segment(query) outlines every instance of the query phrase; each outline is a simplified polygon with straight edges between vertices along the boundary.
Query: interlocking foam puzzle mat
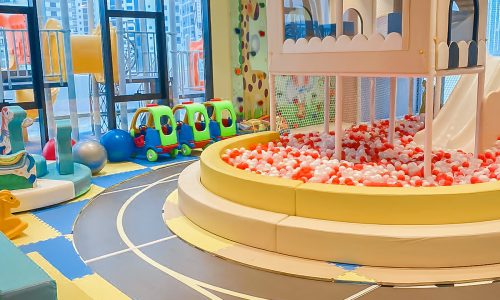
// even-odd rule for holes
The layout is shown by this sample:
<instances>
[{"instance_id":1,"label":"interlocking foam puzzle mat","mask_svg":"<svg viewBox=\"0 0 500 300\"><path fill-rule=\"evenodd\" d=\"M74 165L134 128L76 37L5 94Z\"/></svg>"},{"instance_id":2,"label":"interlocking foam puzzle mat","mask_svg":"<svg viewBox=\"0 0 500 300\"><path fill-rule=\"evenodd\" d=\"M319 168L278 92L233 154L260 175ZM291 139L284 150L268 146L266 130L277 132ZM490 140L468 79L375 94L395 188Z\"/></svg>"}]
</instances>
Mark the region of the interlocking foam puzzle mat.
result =
<instances>
[{"instance_id":1,"label":"interlocking foam puzzle mat","mask_svg":"<svg viewBox=\"0 0 500 300\"><path fill-rule=\"evenodd\" d=\"M161 158L154 163L139 159L121 163L108 163L104 169L96 176L92 178L92 186L88 192L76 199L57 205L23 213L16 214L30 225L23 234L11 241L48 273L51 277L57 280L58 288L58 295L60 299L128 299L128 297L89 268L82 260L76 251L72 243L73 233L73 224L80 212L91 199L109 187L113 186L133 177L146 173L172 163L176 163L195 159L195 157L179 157L174 160L166 158Z\"/></svg>"}]
</instances>

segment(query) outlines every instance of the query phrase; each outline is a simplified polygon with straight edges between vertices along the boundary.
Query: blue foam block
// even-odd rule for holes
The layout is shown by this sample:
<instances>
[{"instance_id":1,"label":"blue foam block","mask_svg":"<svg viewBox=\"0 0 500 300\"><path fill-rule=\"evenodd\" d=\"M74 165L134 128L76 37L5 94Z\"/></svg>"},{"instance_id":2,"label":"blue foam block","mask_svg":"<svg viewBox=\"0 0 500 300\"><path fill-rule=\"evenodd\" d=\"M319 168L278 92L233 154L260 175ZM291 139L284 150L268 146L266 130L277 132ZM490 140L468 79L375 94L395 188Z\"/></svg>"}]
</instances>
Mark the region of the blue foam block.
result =
<instances>
[{"instance_id":1,"label":"blue foam block","mask_svg":"<svg viewBox=\"0 0 500 300\"><path fill-rule=\"evenodd\" d=\"M72 234L72 226L78 215L83 208L88 202L90 200L78 201L80 202L68 203L64 204L40 209L33 212L34 215L58 231L63 234Z\"/></svg>"},{"instance_id":2,"label":"blue foam block","mask_svg":"<svg viewBox=\"0 0 500 300\"><path fill-rule=\"evenodd\" d=\"M92 183L101 187L106 188L110 187L123 181L131 178L135 176L143 174L148 172L152 170L148 168L144 168L144 169L137 170L104 176L96 177L92 178Z\"/></svg>"},{"instance_id":3,"label":"blue foam block","mask_svg":"<svg viewBox=\"0 0 500 300\"><path fill-rule=\"evenodd\" d=\"M43 257L66 277L71 280L89 275L93 273L85 264L77 253L70 241L63 236L60 236L52 239L22 246L20 248L24 253L39 252Z\"/></svg>"}]
</instances>

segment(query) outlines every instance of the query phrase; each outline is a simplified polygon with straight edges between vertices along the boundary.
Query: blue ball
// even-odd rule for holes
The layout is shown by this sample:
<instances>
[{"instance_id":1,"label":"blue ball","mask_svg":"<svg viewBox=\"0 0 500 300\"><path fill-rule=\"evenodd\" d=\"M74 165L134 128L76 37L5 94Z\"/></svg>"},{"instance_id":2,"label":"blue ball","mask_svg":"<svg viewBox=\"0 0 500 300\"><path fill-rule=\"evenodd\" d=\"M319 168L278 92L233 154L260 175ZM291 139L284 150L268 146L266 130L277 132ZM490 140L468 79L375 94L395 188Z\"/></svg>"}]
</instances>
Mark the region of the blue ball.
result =
<instances>
[{"instance_id":1,"label":"blue ball","mask_svg":"<svg viewBox=\"0 0 500 300\"><path fill-rule=\"evenodd\" d=\"M109 162L120 162L128 160L131 156L133 152L134 148L134 144L132 138L128 132L120 129L115 129L109 131L101 137L100 142L106 150Z\"/></svg>"}]
</instances>

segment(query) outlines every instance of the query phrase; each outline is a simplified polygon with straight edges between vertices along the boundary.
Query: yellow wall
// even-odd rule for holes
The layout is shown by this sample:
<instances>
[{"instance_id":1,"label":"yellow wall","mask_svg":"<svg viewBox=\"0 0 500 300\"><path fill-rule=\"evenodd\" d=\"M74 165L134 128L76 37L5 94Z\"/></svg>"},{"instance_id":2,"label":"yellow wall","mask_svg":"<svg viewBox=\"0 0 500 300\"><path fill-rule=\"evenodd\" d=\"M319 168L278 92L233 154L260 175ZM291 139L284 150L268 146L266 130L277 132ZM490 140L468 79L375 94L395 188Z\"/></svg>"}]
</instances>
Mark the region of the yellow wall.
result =
<instances>
[{"instance_id":1,"label":"yellow wall","mask_svg":"<svg viewBox=\"0 0 500 300\"><path fill-rule=\"evenodd\" d=\"M211 0L211 9L212 43L213 74L214 94L215 97L227 99L231 99L232 90L231 81L231 55L230 38L232 37L231 33L230 10L230 0Z\"/></svg>"}]
</instances>

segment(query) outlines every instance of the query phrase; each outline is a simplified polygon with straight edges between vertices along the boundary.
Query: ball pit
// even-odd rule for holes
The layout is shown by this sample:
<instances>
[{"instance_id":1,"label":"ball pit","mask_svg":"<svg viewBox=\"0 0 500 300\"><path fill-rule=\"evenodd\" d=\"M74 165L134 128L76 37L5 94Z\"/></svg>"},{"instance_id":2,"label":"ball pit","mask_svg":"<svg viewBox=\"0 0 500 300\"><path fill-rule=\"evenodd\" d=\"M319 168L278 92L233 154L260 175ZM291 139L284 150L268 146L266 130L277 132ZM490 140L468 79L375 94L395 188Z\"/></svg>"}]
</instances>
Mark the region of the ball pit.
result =
<instances>
[{"instance_id":1,"label":"ball pit","mask_svg":"<svg viewBox=\"0 0 500 300\"><path fill-rule=\"evenodd\" d=\"M425 187L473 184L500 180L500 141L492 148L475 158L472 154L459 150L449 150L437 149L433 150L432 178L423 178L423 149L413 142L413 136L425 126L418 116L405 116L405 118L397 123L394 143L389 143L387 139L389 124L387 120L378 121L372 125L362 124L353 126L344 132L342 160L332 159L335 149L335 132L329 134L314 132L306 134L286 134L281 136L279 141L253 145L247 148L228 149L222 154L222 158L226 163L246 171L269 176L300 180L304 182L360 186L387 187Z\"/></svg>"}]
</instances>

